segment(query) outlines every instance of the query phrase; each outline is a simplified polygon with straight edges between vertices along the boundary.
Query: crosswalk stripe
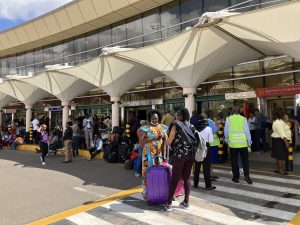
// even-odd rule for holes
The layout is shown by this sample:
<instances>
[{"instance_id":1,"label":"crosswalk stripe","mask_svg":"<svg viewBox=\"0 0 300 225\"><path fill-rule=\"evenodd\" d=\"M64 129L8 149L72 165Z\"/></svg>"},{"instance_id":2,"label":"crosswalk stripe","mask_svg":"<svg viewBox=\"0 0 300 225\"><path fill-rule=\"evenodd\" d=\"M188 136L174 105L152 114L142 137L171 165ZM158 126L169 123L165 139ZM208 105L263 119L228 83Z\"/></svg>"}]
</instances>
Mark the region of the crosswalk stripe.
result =
<instances>
[{"instance_id":1,"label":"crosswalk stripe","mask_svg":"<svg viewBox=\"0 0 300 225\"><path fill-rule=\"evenodd\" d=\"M100 225L98 224L105 225L113 225L113 224L99 218L87 213L83 212L76 215L66 218L68 220L78 225Z\"/></svg>"},{"instance_id":2,"label":"crosswalk stripe","mask_svg":"<svg viewBox=\"0 0 300 225\"><path fill-rule=\"evenodd\" d=\"M261 225L261 223L259 223L252 221L248 221L243 219L215 211L195 206L190 206L190 208L186 210L178 208L174 208L174 210L177 210L188 214L206 219L215 222L226 225L235 225L239 224L248 225ZM141 196L136 194L135 195L131 196L140 200L143 200Z\"/></svg>"},{"instance_id":3,"label":"crosswalk stripe","mask_svg":"<svg viewBox=\"0 0 300 225\"><path fill-rule=\"evenodd\" d=\"M255 174L251 174L249 175L253 178L266 180L271 181L286 183L298 185L300 185L300 180L291 179L281 178L277 177L269 176ZM214 169L213 171L220 174L228 174L231 172L229 171L217 169Z\"/></svg>"},{"instance_id":4,"label":"crosswalk stripe","mask_svg":"<svg viewBox=\"0 0 300 225\"><path fill-rule=\"evenodd\" d=\"M280 219L286 220L288 221L292 219L295 214L290 212L276 209L272 209L245 202L234 200L222 197L211 195L205 193L201 193L193 191L192 190L192 195L197 197L198 198L218 204L242 210L267 216Z\"/></svg>"},{"instance_id":5,"label":"crosswalk stripe","mask_svg":"<svg viewBox=\"0 0 300 225\"><path fill-rule=\"evenodd\" d=\"M236 188L232 188L219 185L214 185L218 188L215 190L228 193L242 196L247 197L259 199L269 201L273 201L285 204L296 206L300 207L300 200L296 199L292 199L280 197L273 195L266 194L249 191L243 190Z\"/></svg>"},{"instance_id":6,"label":"crosswalk stripe","mask_svg":"<svg viewBox=\"0 0 300 225\"><path fill-rule=\"evenodd\" d=\"M251 187L260 188L262 189L275 191L279 192L295 194L300 195L300 189L290 188L282 186L272 185L263 183L253 182L253 185L252 183ZM217 180L220 181L229 183L233 183L231 179L229 179L221 177ZM238 185L248 186L250 185L244 182L240 182L239 184L235 184L238 188Z\"/></svg>"},{"instance_id":7,"label":"crosswalk stripe","mask_svg":"<svg viewBox=\"0 0 300 225\"><path fill-rule=\"evenodd\" d=\"M188 224L177 220L175 220L169 217L161 215L160 214L153 211L140 209L123 203L121 202L115 201L108 204L101 206L103 207L111 210L133 219L152 225L160 225L171 224L182 225L186 225Z\"/></svg>"}]
</instances>

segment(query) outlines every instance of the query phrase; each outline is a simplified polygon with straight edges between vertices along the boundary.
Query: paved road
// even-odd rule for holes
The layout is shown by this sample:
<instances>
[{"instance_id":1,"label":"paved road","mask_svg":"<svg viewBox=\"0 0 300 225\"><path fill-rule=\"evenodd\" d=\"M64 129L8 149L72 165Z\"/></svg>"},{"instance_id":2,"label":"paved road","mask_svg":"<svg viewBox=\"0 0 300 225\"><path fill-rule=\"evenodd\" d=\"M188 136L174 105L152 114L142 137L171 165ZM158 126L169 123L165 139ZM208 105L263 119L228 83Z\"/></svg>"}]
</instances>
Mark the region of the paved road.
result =
<instances>
[{"instance_id":1,"label":"paved road","mask_svg":"<svg viewBox=\"0 0 300 225\"><path fill-rule=\"evenodd\" d=\"M172 224L185 225L189 224L194 225L199 224L204 225L221 224L232 225L287 224L295 215L300 207L300 190L299 188L300 182L299 178L289 178L277 176L267 173L254 173L252 177L255 184L249 185L244 181L239 184L235 184L231 182L229 171L225 169L219 169L215 172L222 178L214 184L218 188L214 191L206 191L202 188L192 189L191 208L187 210L181 209L178 206L181 199L178 199L174 204L174 210L170 213L165 212L162 206L148 206L142 199L140 193L132 195L123 199L117 201L113 201L91 210L74 215L53 224L58 225L72 225L103 224L107 225L118 224L148 224L159 225Z\"/></svg>"},{"instance_id":2,"label":"paved road","mask_svg":"<svg viewBox=\"0 0 300 225\"><path fill-rule=\"evenodd\" d=\"M181 198L174 203L174 210L170 213L165 212L162 206L148 206L141 198L141 193L132 194L122 199L115 199L83 211L69 215L52 224L61 225L116 224L153 224L157 225L164 224L230 224L234 225L285 224L294 217L300 208L300 177L294 176L282 176L266 172L252 172L252 178L255 184L249 185L241 179L240 185L232 183L228 168L222 166L214 170L221 179L213 184L218 188L213 191L206 191L202 188L192 189L191 209L184 210L177 207ZM22 224L66 210L76 206L86 205L100 198L135 186L140 183L140 179L133 176L132 171L125 171L121 165L107 164L100 160L89 162L78 157L73 164L61 164L62 157L49 157L47 167L41 167L37 155L33 153L0 151L0 167L1 187L0 198L4 200L0 207L0 224Z\"/></svg>"},{"instance_id":3,"label":"paved road","mask_svg":"<svg viewBox=\"0 0 300 225\"><path fill-rule=\"evenodd\" d=\"M60 156L50 156L47 160L47 166L42 166L39 158L39 154L23 151L16 151L0 150L0 225L19 225L45 217L76 206L84 204L85 202L94 201L117 192L139 185L141 182L139 178L134 177L132 173L124 169L122 164L110 164L106 163L102 160L88 161L81 158L75 158L73 163L66 164L62 163L64 157Z\"/></svg>"}]
</instances>

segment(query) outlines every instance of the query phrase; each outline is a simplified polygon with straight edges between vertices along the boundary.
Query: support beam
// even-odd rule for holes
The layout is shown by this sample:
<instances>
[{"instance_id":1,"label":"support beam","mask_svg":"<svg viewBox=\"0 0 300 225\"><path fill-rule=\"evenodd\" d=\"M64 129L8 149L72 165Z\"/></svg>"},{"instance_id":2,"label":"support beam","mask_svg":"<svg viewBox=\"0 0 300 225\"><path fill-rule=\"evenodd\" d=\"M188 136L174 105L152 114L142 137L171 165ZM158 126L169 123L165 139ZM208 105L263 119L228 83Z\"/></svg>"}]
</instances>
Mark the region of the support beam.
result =
<instances>
[{"instance_id":1,"label":"support beam","mask_svg":"<svg viewBox=\"0 0 300 225\"><path fill-rule=\"evenodd\" d=\"M65 101L61 103L61 104L63 108L62 117L62 122L63 132L64 132L66 128L66 124L68 120L69 114L70 107L69 109L70 102L69 101Z\"/></svg>"},{"instance_id":2,"label":"support beam","mask_svg":"<svg viewBox=\"0 0 300 225\"><path fill-rule=\"evenodd\" d=\"M0 130L2 130L2 108L0 108Z\"/></svg>"},{"instance_id":3,"label":"support beam","mask_svg":"<svg viewBox=\"0 0 300 225\"><path fill-rule=\"evenodd\" d=\"M119 111L120 97L111 97L112 107L112 127L117 126L121 125L119 123L120 116Z\"/></svg>"},{"instance_id":4,"label":"support beam","mask_svg":"<svg viewBox=\"0 0 300 225\"><path fill-rule=\"evenodd\" d=\"M25 105L26 113L26 132L29 132L31 123L32 115L32 105Z\"/></svg>"},{"instance_id":5,"label":"support beam","mask_svg":"<svg viewBox=\"0 0 300 225\"><path fill-rule=\"evenodd\" d=\"M192 113L195 108L195 100L196 88L183 88L183 95L185 95L185 106L188 110L190 114L191 116L192 114Z\"/></svg>"}]
</instances>

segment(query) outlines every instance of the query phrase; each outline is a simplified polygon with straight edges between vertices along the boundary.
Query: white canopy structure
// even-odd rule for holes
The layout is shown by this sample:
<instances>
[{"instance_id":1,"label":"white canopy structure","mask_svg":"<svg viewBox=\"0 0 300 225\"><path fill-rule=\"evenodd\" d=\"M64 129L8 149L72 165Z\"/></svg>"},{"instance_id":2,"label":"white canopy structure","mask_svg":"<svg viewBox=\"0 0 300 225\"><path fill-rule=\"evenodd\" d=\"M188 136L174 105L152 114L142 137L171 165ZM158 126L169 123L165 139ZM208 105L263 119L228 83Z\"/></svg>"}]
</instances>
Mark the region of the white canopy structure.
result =
<instances>
[{"instance_id":1,"label":"white canopy structure","mask_svg":"<svg viewBox=\"0 0 300 225\"><path fill-rule=\"evenodd\" d=\"M206 24L202 24L174 37L162 42L145 47L133 50L119 52L114 55L119 57L134 61L157 70L171 78L183 88L183 93L188 96L185 103L190 112L194 109L194 98L193 96L196 92L196 88L204 81L210 77L226 69L239 63L263 57L265 54L258 50L229 34L217 28L219 19Z\"/></svg>"},{"instance_id":2,"label":"white canopy structure","mask_svg":"<svg viewBox=\"0 0 300 225\"><path fill-rule=\"evenodd\" d=\"M88 91L95 86L91 84L74 76L67 74L62 73L55 71L47 71L31 78L25 79L24 80L26 83L40 88L57 97L62 102L63 110L63 127L64 129L69 115L69 109L70 101L81 94Z\"/></svg>"},{"instance_id":3,"label":"white canopy structure","mask_svg":"<svg viewBox=\"0 0 300 225\"><path fill-rule=\"evenodd\" d=\"M268 55L287 55L294 58L298 61L300 57L300 1L296 0L282 4L234 16L225 18L219 26L225 31L230 33L254 47L261 50Z\"/></svg>"},{"instance_id":4,"label":"white canopy structure","mask_svg":"<svg viewBox=\"0 0 300 225\"><path fill-rule=\"evenodd\" d=\"M2 124L2 109L7 105L15 100L14 98L8 95L1 93L0 94L0 127Z\"/></svg>"},{"instance_id":5,"label":"white canopy structure","mask_svg":"<svg viewBox=\"0 0 300 225\"><path fill-rule=\"evenodd\" d=\"M30 126L30 122L32 115L32 105L46 97L49 96L49 93L39 87L25 82L25 80L31 79L32 78L27 78L25 79L10 79L0 84L0 92L1 92L19 100L20 101L25 104L26 112L26 131L28 131Z\"/></svg>"},{"instance_id":6,"label":"white canopy structure","mask_svg":"<svg viewBox=\"0 0 300 225\"><path fill-rule=\"evenodd\" d=\"M121 58L119 58L114 56L115 52L113 52L106 55L103 55L84 64L76 67L65 69L59 70L60 73L68 74L84 80L102 89L109 94L113 103L112 108L112 120L113 126L119 126L119 106L120 96L130 89L141 83L162 75L161 73L155 70L137 62Z\"/></svg>"}]
</instances>

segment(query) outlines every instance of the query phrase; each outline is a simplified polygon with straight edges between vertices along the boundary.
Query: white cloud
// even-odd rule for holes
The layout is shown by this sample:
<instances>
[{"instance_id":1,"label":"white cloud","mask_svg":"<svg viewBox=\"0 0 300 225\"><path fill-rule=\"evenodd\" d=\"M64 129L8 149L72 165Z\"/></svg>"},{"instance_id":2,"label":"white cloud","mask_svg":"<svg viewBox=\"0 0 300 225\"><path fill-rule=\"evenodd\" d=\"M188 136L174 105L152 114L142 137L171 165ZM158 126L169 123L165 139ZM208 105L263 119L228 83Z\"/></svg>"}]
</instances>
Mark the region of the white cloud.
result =
<instances>
[{"instance_id":1,"label":"white cloud","mask_svg":"<svg viewBox=\"0 0 300 225\"><path fill-rule=\"evenodd\" d=\"M2 19L6 19L14 21L17 20L28 20L34 18L52 10L69 2L73 0L0 0L0 18Z\"/></svg>"}]
</instances>

